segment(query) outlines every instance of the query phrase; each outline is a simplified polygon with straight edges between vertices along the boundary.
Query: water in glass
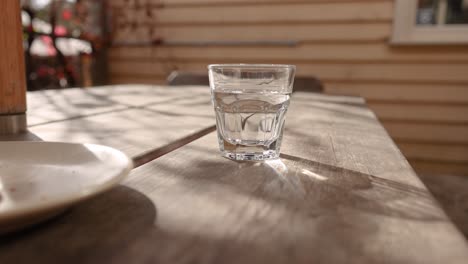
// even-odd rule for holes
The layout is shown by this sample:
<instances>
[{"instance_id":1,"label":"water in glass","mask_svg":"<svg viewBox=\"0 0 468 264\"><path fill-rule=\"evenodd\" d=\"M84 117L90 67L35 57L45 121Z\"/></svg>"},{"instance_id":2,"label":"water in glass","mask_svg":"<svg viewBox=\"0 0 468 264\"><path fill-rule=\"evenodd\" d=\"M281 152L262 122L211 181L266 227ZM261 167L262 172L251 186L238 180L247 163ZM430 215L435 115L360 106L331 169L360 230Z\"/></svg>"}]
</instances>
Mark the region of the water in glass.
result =
<instances>
[{"instance_id":1,"label":"water in glass","mask_svg":"<svg viewBox=\"0 0 468 264\"><path fill-rule=\"evenodd\" d=\"M213 92L213 102L216 114L217 129L220 148L224 156L232 159L241 160L262 160L278 157L281 144L283 125L284 127L285 116L289 103L290 97L290 93L264 92L266 93L233 92L225 91L221 88Z\"/></svg>"}]
</instances>

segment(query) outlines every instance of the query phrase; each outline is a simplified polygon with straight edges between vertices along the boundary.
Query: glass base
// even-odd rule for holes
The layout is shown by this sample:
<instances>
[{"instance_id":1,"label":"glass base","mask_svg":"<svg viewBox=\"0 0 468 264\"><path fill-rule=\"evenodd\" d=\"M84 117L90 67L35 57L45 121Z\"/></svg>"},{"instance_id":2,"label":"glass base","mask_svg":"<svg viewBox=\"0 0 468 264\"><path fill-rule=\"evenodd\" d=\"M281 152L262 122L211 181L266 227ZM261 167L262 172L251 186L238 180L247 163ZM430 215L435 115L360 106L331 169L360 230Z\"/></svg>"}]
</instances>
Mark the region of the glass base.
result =
<instances>
[{"instance_id":1,"label":"glass base","mask_svg":"<svg viewBox=\"0 0 468 264\"><path fill-rule=\"evenodd\" d=\"M279 153L275 152L277 151L270 150L269 151L265 151L260 153L255 153L239 152L233 153L235 152L222 151L222 156L229 159L233 160L242 161L261 161L266 160L275 159L279 157Z\"/></svg>"}]
</instances>

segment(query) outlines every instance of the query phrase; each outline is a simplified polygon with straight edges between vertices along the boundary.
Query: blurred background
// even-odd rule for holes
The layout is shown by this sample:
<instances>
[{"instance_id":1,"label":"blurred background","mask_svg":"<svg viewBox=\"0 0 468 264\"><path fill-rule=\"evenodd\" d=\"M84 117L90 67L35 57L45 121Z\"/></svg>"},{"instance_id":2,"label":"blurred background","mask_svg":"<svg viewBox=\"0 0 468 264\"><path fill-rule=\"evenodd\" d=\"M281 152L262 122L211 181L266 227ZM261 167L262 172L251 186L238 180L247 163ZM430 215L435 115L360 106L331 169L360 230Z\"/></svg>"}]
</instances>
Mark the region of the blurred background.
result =
<instances>
[{"instance_id":1,"label":"blurred background","mask_svg":"<svg viewBox=\"0 0 468 264\"><path fill-rule=\"evenodd\" d=\"M65 0L58 1L46 0L21 0L21 16L23 27L23 45L25 54L28 90L53 89L71 87L85 87L98 84L103 84L107 82L107 63L105 55L106 46L110 43L107 38L107 34L105 2L101 1L87 1Z\"/></svg>"},{"instance_id":2,"label":"blurred background","mask_svg":"<svg viewBox=\"0 0 468 264\"><path fill-rule=\"evenodd\" d=\"M170 74L175 71L206 76L206 65L213 63L277 63L298 65L298 77L308 77L317 80L323 93L363 96L416 171L421 174L468 175L468 0L283 0L115 0L109 1L87 0L21 0L28 90L61 89L112 84L166 84Z\"/></svg>"}]
</instances>

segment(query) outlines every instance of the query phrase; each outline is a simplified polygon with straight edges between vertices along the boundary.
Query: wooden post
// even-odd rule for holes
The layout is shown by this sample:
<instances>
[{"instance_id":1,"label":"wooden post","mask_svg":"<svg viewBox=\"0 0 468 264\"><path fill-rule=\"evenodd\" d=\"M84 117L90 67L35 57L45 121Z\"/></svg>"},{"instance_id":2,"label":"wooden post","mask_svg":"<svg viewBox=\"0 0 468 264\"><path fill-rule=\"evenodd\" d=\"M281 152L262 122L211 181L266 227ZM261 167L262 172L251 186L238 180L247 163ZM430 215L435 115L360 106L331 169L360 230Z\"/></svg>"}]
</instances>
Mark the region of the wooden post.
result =
<instances>
[{"instance_id":1,"label":"wooden post","mask_svg":"<svg viewBox=\"0 0 468 264\"><path fill-rule=\"evenodd\" d=\"M0 19L0 134L9 134L18 133L26 130L26 119L25 115L26 109L26 90L24 56L23 46L21 17L19 0L0 0L0 7L1 12Z\"/></svg>"}]
</instances>

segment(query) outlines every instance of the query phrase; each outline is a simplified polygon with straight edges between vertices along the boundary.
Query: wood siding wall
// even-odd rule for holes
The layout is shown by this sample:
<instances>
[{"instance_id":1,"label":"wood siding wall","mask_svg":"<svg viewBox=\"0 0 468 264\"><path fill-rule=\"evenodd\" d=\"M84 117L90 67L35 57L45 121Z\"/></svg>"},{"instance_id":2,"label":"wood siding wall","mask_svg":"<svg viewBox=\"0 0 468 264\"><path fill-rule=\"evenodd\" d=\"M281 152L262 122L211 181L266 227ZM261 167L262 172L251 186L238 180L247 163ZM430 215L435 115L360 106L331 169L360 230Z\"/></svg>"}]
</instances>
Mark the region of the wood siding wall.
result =
<instances>
[{"instance_id":1,"label":"wood siding wall","mask_svg":"<svg viewBox=\"0 0 468 264\"><path fill-rule=\"evenodd\" d=\"M392 30L393 0L255 0L112 0L111 4L114 21L113 37L115 46L110 50L110 78L113 83L163 83L169 72L176 69L181 70L205 72L207 63L285 63L298 65L298 75L316 76L324 82L326 93L363 96L416 170L425 173L451 173L468 175L468 46L393 46L388 43ZM161 41L163 45L153 45Z\"/></svg>"}]
</instances>

